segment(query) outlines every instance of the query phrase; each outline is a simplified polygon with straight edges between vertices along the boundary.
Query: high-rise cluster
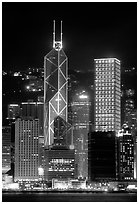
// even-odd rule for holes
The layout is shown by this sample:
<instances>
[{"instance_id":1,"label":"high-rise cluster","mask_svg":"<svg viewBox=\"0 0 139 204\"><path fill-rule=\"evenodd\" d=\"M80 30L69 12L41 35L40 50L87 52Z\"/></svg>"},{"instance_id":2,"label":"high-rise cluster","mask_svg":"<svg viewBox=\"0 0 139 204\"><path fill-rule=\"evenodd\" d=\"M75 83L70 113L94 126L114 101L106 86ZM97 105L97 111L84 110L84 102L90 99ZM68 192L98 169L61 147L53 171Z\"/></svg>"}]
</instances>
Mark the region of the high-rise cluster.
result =
<instances>
[{"instance_id":1,"label":"high-rise cluster","mask_svg":"<svg viewBox=\"0 0 139 204\"><path fill-rule=\"evenodd\" d=\"M43 188L50 185L54 188L62 188L62 184L68 188L68 186L76 185L76 187L86 186L86 181L92 182L97 181L129 181L136 179L135 171L136 163L136 151L134 151L136 142L136 136L134 102L131 97L134 93L131 89L127 90L127 99L124 106L125 115L124 122L127 124L121 127L121 62L116 58L102 58L94 59L94 85L90 84L92 96L86 89L79 87L73 90L70 82L70 91L72 88L72 94L68 103L68 59L63 49L62 34L62 21L61 24L61 38L59 42L55 38L55 22L54 20L53 41L53 48L44 58L44 97L39 97L37 102L32 101L22 102L19 104L8 104L8 116L7 118L10 122L11 127L7 126L3 127L2 134L2 139L3 143L2 150L2 168L4 173L10 170L11 166L10 158L12 157L12 163L14 163L14 181L26 186L30 186L32 181L36 185L43 184ZM11 145L11 135L14 135L14 139ZM70 117L68 117L68 107L70 110ZM74 85L77 84L76 79Z\"/></svg>"}]
</instances>

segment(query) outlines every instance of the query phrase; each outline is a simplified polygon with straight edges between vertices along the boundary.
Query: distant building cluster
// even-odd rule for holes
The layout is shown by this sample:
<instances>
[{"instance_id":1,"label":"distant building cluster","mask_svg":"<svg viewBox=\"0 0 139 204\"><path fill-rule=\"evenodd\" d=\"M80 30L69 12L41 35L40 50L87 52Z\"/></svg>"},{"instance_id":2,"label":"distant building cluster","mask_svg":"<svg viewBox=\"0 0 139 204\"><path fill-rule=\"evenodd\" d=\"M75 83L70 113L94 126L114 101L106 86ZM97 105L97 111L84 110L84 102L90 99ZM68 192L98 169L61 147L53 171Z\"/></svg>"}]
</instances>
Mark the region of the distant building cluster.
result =
<instances>
[{"instance_id":1,"label":"distant building cluster","mask_svg":"<svg viewBox=\"0 0 139 204\"><path fill-rule=\"evenodd\" d=\"M121 182L126 187L130 184L136 182L137 176L137 114L135 100L135 90L131 88L127 88L123 91L121 88L121 62L116 58L102 58L94 59L94 68L92 64L93 72L88 71L91 78L86 78L84 73L76 70L68 74L68 70L67 57L62 48L62 32L60 41L55 41L55 21L54 23L53 48L44 58L44 68L29 68L24 72L16 71L9 74L13 77L19 77L24 83L24 91L25 95L29 93L32 99L16 102L14 101L7 104L7 115L6 120L8 124L2 126L2 160L3 188L6 189L12 188L25 190L26 189L32 190L41 189L85 189L100 190L104 191L120 189ZM125 69L125 72L135 71L135 67L130 69ZM33 98L32 93L37 93L37 100ZM9 75L7 72L3 71L3 77ZM122 105L122 98L126 102ZM91 76L92 72L95 78Z\"/></svg>"}]
</instances>

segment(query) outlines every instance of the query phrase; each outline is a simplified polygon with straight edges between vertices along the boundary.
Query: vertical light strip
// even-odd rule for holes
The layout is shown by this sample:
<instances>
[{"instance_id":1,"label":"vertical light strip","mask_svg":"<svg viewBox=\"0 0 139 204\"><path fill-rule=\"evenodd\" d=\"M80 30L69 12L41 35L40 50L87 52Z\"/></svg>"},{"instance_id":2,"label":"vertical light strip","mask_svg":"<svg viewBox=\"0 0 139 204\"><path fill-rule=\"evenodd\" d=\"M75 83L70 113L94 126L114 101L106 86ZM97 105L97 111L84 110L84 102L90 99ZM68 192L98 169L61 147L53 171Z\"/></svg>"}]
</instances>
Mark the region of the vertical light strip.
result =
<instances>
[{"instance_id":1,"label":"vertical light strip","mask_svg":"<svg viewBox=\"0 0 139 204\"><path fill-rule=\"evenodd\" d=\"M67 77L68 75L68 71L67 66L68 68L68 61L66 57L66 83L67 81L66 86L66 123L68 120L68 114L67 110L68 112L67 108L68 109L67 105L68 99L68 91L67 93L68 87L68 81Z\"/></svg>"},{"instance_id":2,"label":"vertical light strip","mask_svg":"<svg viewBox=\"0 0 139 204\"><path fill-rule=\"evenodd\" d=\"M59 68L60 70L59 65L59 60L60 54L59 56L60 52L59 54L60 50L58 46L58 116L59 114L59 91L60 81L60 77Z\"/></svg>"},{"instance_id":3,"label":"vertical light strip","mask_svg":"<svg viewBox=\"0 0 139 204\"><path fill-rule=\"evenodd\" d=\"M50 145L50 101L49 103L49 121L48 119L49 123L49 131L48 129L49 133L49 141L47 137L47 141L45 141L49 144L47 145Z\"/></svg>"}]
</instances>

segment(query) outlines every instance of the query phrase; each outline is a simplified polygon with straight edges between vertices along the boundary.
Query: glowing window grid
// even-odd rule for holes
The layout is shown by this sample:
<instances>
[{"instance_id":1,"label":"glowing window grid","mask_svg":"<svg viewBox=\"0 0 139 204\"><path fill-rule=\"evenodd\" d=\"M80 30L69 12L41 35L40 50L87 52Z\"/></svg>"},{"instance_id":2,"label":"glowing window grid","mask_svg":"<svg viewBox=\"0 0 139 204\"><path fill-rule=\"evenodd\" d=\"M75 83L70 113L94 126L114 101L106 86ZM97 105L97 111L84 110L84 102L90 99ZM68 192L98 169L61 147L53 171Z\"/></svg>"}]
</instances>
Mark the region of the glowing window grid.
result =
<instances>
[{"instance_id":1,"label":"glowing window grid","mask_svg":"<svg viewBox=\"0 0 139 204\"><path fill-rule=\"evenodd\" d=\"M120 86L121 82L120 75L120 62L118 59L114 58L104 58L102 59L96 59L94 60L95 64L95 131L115 131L117 132L120 128L120 119L121 115L120 111L121 103L121 91Z\"/></svg>"}]
</instances>

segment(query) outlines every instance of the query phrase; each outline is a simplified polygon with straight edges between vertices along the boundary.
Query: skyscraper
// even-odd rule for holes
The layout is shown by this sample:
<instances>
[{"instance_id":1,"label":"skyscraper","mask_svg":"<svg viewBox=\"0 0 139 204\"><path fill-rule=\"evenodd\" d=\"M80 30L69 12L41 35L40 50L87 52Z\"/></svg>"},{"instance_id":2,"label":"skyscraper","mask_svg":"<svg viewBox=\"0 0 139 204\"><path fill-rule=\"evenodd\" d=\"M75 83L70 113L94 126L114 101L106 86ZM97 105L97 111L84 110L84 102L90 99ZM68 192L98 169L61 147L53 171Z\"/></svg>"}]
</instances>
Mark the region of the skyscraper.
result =
<instances>
[{"instance_id":1,"label":"skyscraper","mask_svg":"<svg viewBox=\"0 0 139 204\"><path fill-rule=\"evenodd\" d=\"M117 135L121 127L121 79L120 62L118 59L114 58L102 58L100 59L96 59L94 60L95 70L95 111L94 109L95 115L95 122L94 120L95 126L95 131L115 131Z\"/></svg>"},{"instance_id":2,"label":"skyscraper","mask_svg":"<svg viewBox=\"0 0 139 204\"><path fill-rule=\"evenodd\" d=\"M115 138L115 134L116 133L108 131L110 132L93 132L89 133L88 146L88 168L89 180L91 181L95 180L108 179L113 179L113 181L116 177L116 157L115 144L116 136Z\"/></svg>"},{"instance_id":3,"label":"skyscraper","mask_svg":"<svg viewBox=\"0 0 139 204\"><path fill-rule=\"evenodd\" d=\"M15 177L15 181L21 180L24 181L31 180L29 181L34 181L38 179L39 177L38 173L39 161L39 120L37 119L20 119L20 118L15 121Z\"/></svg>"},{"instance_id":4,"label":"skyscraper","mask_svg":"<svg viewBox=\"0 0 139 204\"><path fill-rule=\"evenodd\" d=\"M84 90L80 91L78 90L74 96L71 104L72 114L73 122L72 120L73 130L73 142L75 149L75 162L77 166L77 176L80 177L88 177L88 135L90 128L91 121L90 120L90 113L91 103L89 98L89 94L85 91Z\"/></svg>"},{"instance_id":5,"label":"skyscraper","mask_svg":"<svg viewBox=\"0 0 139 204\"><path fill-rule=\"evenodd\" d=\"M134 178L137 178L137 117L136 100L136 93L135 89L134 89L128 88L130 89L126 89L124 95L122 103L123 102L122 108L123 106L122 111L123 120L122 122L128 126L131 131L131 134L133 138L134 142Z\"/></svg>"},{"instance_id":6,"label":"skyscraper","mask_svg":"<svg viewBox=\"0 0 139 204\"><path fill-rule=\"evenodd\" d=\"M62 21L61 24L61 37L60 41L56 41L55 38L55 20L54 22L53 43L53 48L44 58L44 132L45 146L48 147L48 146L53 144L54 140L54 132L55 126L54 128L55 119L58 117L62 119L67 122L67 93L68 85L67 64L67 57L64 52L63 50L62 39Z\"/></svg>"},{"instance_id":7,"label":"skyscraper","mask_svg":"<svg viewBox=\"0 0 139 204\"><path fill-rule=\"evenodd\" d=\"M28 118L30 117L36 119L34 118L38 118L39 120L39 135L41 135L42 136L44 132L43 131L43 116L44 104L41 102L37 102L30 101L26 102L22 102L21 105L22 117L28 117Z\"/></svg>"},{"instance_id":8,"label":"skyscraper","mask_svg":"<svg viewBox=\"0 0 139 204\"><path fill-rule=\"evenodd\" d=\"M135 99L135 90L133 89L126 89L125 92L125 98L123 108L124 116L124 120L123 124L127 124L128 126L131 130L131 132L134 138L135 137L136 139L137 133L137 113Z\"/></svg>"},{"instance_id":9,"label":"skyscraper","mask_svg":"<svg viewBox=\"0 0 139 204\"><path fill-rule=\"evenodd\" d=\"M128 126L125 124L124 126L123 124L123 128L120 132L119 130L118 139L118 153L119 153L118 157L119 175L119 179L122 180L130 180L134 179L134 142L133 137Z\"/></svg>"},{"instance_id":10,"label":"skyscraper","mask_svg":"<svg viewBox=\"0 0 139 204\"><path fill-rule=\"evenodd\" d=\"M35 102L29 101L27 102L23 102L21 103L22 117L25 118L39 119L39 166L43 167L44 163L43 160L44 162L44 117L43 119L44 115L44 103L42 102Z\"/></svg>"}]
</instances>

